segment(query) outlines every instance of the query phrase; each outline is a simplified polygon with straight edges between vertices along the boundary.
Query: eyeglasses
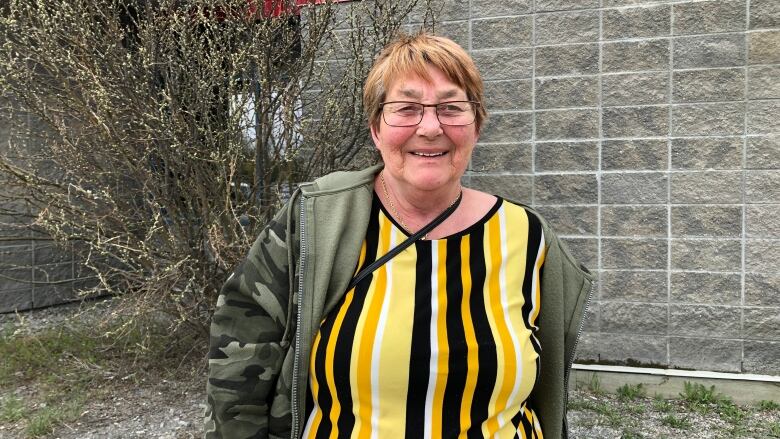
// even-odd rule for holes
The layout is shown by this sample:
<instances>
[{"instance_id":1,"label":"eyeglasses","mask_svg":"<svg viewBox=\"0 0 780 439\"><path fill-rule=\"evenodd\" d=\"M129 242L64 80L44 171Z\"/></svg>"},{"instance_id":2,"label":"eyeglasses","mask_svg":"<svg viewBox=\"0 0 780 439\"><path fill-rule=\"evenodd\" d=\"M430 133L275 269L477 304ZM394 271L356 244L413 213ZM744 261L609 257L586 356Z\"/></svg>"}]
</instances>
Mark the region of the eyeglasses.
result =
<instances>
[{"instance_id":1,"label":"eyeglasses","mask_svg":"<svg viewBox=\"0 0 780 439\"><path fill-rule=\"evenodd\" d=\"M382 107L382 115L384 120L387 125L395 127L405 127L416 126L422 121L425 109L425 107L434 107L436 115L440 124L450 126L462 126L474 123L476 111L479 102L471 101L455 101L443 102L436 104L423 104L415 102L396 101L379 103Z\"/></svg>"}]
</instances>

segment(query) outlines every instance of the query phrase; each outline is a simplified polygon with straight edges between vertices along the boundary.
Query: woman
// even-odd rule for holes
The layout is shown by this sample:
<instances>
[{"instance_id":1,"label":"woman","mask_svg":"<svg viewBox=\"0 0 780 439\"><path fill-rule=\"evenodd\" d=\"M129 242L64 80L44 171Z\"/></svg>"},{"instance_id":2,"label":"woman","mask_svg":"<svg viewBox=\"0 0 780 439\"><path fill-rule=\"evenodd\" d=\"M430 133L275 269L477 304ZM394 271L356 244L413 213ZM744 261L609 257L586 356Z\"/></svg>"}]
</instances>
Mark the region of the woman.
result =
<instances>
[{"instance_id":1,"label":"woman","mask_svg":"<svg viewBox=\"0 0 780 439\"><path fill-rule=\"evenodd\" d=\"M487 437L566 437L565 408L568 375L593 279L573 259L539 216L530 208L460 185L485 117L481 77L469 55L451 40L423 34L395 39L380 54L367 78L363 97L372 137L384 164L358 172L331 174L300 188L255 241L246 261L224 285L212 323L206 437ZM380 264L375 262L403 242L410 245Z\"/></svg>"}]
</instances>

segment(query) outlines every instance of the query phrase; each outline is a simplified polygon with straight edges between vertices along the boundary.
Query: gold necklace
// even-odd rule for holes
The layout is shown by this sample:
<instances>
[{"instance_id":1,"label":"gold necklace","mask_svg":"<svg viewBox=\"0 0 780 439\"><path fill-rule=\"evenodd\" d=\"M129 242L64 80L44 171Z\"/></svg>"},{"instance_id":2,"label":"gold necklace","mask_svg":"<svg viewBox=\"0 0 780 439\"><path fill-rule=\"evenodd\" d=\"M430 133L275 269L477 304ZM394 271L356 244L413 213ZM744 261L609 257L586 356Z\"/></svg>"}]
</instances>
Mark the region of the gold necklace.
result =
<instances>
[{"instance_id":1,"label":"gold necklace","mask_svg":"<svg viewBox=\"0 0 780 439\"><path fill-rule=\"evenodd\" d=\"M411 233L411 228L404 222L402 217L396 208L391 198L387 189L385 180L382 171L380 174L380 180L385 198L387 199L392 214L398 221L403 228L407 231ZM455 204L455 203L462 195L462 188L461 188L458 195L450 204L448 208ZM428 232L420 239L424 240L428 240Z\"/></svg>"}]
</instances>

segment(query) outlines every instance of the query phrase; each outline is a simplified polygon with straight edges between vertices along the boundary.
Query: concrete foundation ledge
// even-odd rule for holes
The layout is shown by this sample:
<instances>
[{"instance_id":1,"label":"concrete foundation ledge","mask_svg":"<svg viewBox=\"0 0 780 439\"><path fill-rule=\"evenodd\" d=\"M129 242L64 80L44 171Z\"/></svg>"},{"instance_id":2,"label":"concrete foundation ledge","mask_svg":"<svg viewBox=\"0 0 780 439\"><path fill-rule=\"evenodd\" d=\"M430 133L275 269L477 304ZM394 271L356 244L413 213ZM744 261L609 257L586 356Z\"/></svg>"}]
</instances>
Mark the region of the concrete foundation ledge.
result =
<instances>
[{"instance_id":1,"label":"concrete foundation ledge","mask_svg":"<svg viewBox=\"0 0 780 439\"><path fill-rule=\"evenodd\" d=\"M699 371L645 368L602 365L589 365L573 364L571 373L570 382L582 387L598 381L600 389L614 394L618 388L626 384L633 385L642 384L649 396L658 395L668 398L679 398L684 389L684 382L689 382L701 384L707 387L715 386L715 392L729 396L738 404L753 404L763 400L768 400L780 402L780 376L727 373Z\"/></svg>"}]
</instances>

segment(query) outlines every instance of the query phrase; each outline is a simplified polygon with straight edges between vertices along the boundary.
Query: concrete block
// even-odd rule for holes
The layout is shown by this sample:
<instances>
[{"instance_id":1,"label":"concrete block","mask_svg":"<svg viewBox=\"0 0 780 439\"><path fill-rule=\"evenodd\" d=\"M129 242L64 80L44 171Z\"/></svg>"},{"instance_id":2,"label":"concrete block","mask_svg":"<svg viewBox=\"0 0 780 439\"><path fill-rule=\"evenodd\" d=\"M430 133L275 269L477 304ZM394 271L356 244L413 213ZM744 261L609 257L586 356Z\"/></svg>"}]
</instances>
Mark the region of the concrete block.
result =
<instances>
[{"instance_id":1,"label":"concrete block","mask_svg":"<svg viewBox=\"0 0 780 439\"><path fill-rule=\"evenodd\" d=\"M744 325L743 334L746 339L756 339L764 341L780 341L780 313L776 307L768 308L756 308L746 307L743 309L744 317Z\"/></svg>"},{"instance_id":2,"label":"concrete block","mask_svg":"<svg viewBox=\"0 0 780 439\"><path fill-rule=\"evenodd\" d=\"M655 237L666 237L668 228L667 207L656 205L632 206L604 205L601 209L601 232L602 236L610 236L627 237L632 236Z\"/></svg>"},{"instance_id":3,"label":"concrete block","mask_svg":"<svg viewBox=\"0 0 780 439\"><path fill-rule=\"evenodd\" d=\"M532 36L533 24L531 16L525 16L519 16L473 20L471 25L472 27L472 50L512 46L532 46Z\"/></svg>"},{"instance_id":4,"label":"concrete block","mask_svg":"<svg viewBox=\"0 0 780 439\"><path fill-rule=\"evenodd\" d=\"M780 133L780 101L774 100L769 101L749 101L747 115L747 134L763 134Z\"/></svg>"},{"instance_id":5,"label":"concrete block","mask_svg":"<svg viewBox=\"0 0 780 439\"><path fill-rule=\"evenodd\" d=\"M58 282L70 280L74 279L73 263L68 263L37 265L33 268L33 278L36 283L45 282Z\"/></svg>"},{"instance_id":6,"label":"concrete block","mask_svg":"<svg viewBox=\"0 0 780 439\"><path fill-rule=\"evenodd\" d=\"M451 39L464 48L469 48L470 40L469 24L468 21L458 21L454 22L444 22L436 23L434 35L446 37Z\"/></svg>"},{"instance_id":7,"label":"concrete block","mask_svg":"<svg viewBox=\"0 0 780 439\"><path fill-rule=\"evenodd\" d=\"M657 70L667 70L669 67L670 39L655 39L653 40L644 40L607 43L603 43L602 48L602 72L607 72Z\"/></svg>"},{"instance_id":8,"label":"concrete block","mask_svg":"<svg viewBox=\"0 0 780 439\"><path fill-rule=\"evenodd\" d=\"M776 203L780 198L780 170L752 170L746 172L745 191L746 202L751 203Z\"/></svg>"},{"instance_id":9,"label":"concrete block","mask_svg":"<svg viewBox=\"0 0 780 439\"><path fill-rule=\"evenodd\" d=\"M599 71L599 48L598 44L578 44L576 45L550 46L538 47L534 47L535 61L535 73L537 77L546 76L586 74L597 74Z\"/></svg>"},{"instance_id":10,"label":"concrete block","mask_svg":"<svg viewBox=\"0 0 780 439\"><path fill-rule=\"evenodd\" d=\"M673 6L674 20L674 33L677 35L728 32L737 32L745 30L747 17L745 0L713 0L711 1L677 3Z\"/></svg>"},{"instance_id":11,"label":"concrete block","mask_svg":"<svg viewBox=\"0 0 780 439\"><path fill-rule=\"evenodd\" d=\"M741 66L745 64L746 57L745 48L745 34L724 34L686 37L676 37L674 45L674 69L693 68L724 67Z\"/></svg>"},{"instance_id":12,"label":"concrete block","mask_svg":"<svg viewBox=\"0 0 780 439\"><path fill-rule=\"evenodd\" d=\"M23 290L32 289L32 267L20 268L5 268L0 268L0 291Z\"/></svg>"},{"instance_id":13,"label":"concrete block","mask_svg":"<svg viewBox=\"0 0 780 439\"><path fill-rule=\"evenodd\" d=\"M751 136L747 138L746 152L747 156L747 169L780 169L780 136L763 136L757 137Z\"/></svg>"},{"instance_id":14,"label":"concrete block","mask_svg":"<svg viewBox=\"0 0 780 439\"><path fill-rule=\"evenodd\" d=\"M751 272L769 274L780 274L780 264L778 264L778 255L780 255L780 241L769 241L747 240L745 247L745 272Z\"/></svg>"},{"instance_id":15,"label":"concrete block","mask_svg":"<svg viewBox=\"0 0 780 439\"><path fill-rule=\"evenodd\" d=\"M532 147L530 143L514 143L512 144L502 144L478 145L474 150L471 165L471 170L476 172L485 173L508 172L515 172L530 173L532 166L531 149Z\"/></svg>"},{"instance_id":16,"label":"concrete block","mask_svg":"<svg viewBox=\"0 0 780 439\"><path fill-rule=\"evenodd\" d=\"M32 308L32 289L30 288L22 290L7 290L0 287L0 313L13 312L27 310Z\"/></svg>"},{"instance_id":17,"label":"concrete block","mask_svg":"<svg viewBox=\"0 0 780 439\"><path fill-rule=\"evenodd\" d=\"M673 239L671 243L671 269L676 270L697 270L735 272L741 271L742 253L740 240L705 240L701 239L691 240Z\"/></svg>"},{"instance_id":18,"label":"concrete block","mask_svg":"<svg viewBox=\"0 0 780 439\"><path fill-rule=\"evenodd\" d=\"M602 163L601 165L603 170L668 170L668 142L664 139L644 139L642 140L606 140L602 142Z\"/></svg>"},{"instance_id":19,"label":"concrete block","mask_svg":"<svg viewBox=\"0 0 780 439\"><path fill-rule=\"evenodd\" d=\"M727 305L740 305L741 295L741 276L738 272L733 274L719 273L685 272L671 272L671 279L670 302L675 303L700 304Z\"/></svg>"},{"instance_id":20,"label":"concrete block","mask_svg":"<svg viewBox=\"0 0 780 439\"><path fill-rule=\"evenodd\" d=\"M585 171L598 169L598 145L596 141L585 141L581 142L539 142L535 143L535 170L538 172L557 171Z\"/></svg>"},{"instance_id":21,"label":"concrete block","mask_svg":"<svg viewBox=\"0 0 780 439\"><path fill-rule=\"evenodd\" d=\"M744 133L745 121L745 108L742 102L732 102L728 103L678 105L672 106L672 136L723 135L740 135Z\"/></svg>"},{"instance_id":22,"label":"concrete block","mask_svg":"<svg viewBox=\"0 0 780 439\"><path fill-rule=\"evenodd\" d=\"M671 228L673 237L740 237L742 232L742 207L736 206L687 205L677 205L671 207Z\"/></svg>"},{"instance_id":23,"label":"concrete block","mask_svg":"<svg viewBox=\"0 0 780 439\"><path fill-rule=\"evenodd\" d=\"M594 206L536 206L537 209L559 235L597 235L597 218L598 208Z\"/></svg>"},{"instance_id":24,"label":"concrete block","mask_svg":"<svg viewBox=\"0 0 780 439\"><path fill-rule=\"evenodd\" d=\"M613 9L604 9L602 13L602 39L610 39L644 38L669 35L671 27L671 8L668 4L627 8Z\"/></svg>"},{"instance_id":25,"label":"concrete block","mask_svg":"<svg viewBox=\"0 0 780 439\"><path fill-rule=\"evenodd\" d=\"M606 8L610 7L631 6L636 6L646 4L662 3L657 0L602 0L602 7Z\"/></svg>"},{"instance_id":26,"label":"concrete block","mask_svg":"<svg viewBox=\"0 0 780 439\"><path fill-rule=\"evenodd\" d=\"M4 245L0 247L0 269L4 268L27 267L31 266L33 262L32 255L32 248L28 245Z\"/></svg>"},{"instance_id":27,"label":"concrete block","mask_svg":"<svg viewBox=\"0 0 780 439\"><path fill-rule=\"evenodd\" d=\"M480 142L491 143L509 143L527 140L531 140L532 130L532 114L529 112L521 113L507 113L493 114L489 117L480 134Z\"/></svg>"},{"instance_id":28,"label":"concrete block","mask_svg":"<svg viewBox=\"0 0 780 439\"><path fill-rule=\"evenodd\" d=\"M780 342L766 341L759 341L745 340L743 344L743 372L748 373L775 375L780 375L780 361L777 360L780 358Z\"/></svg>"},{"instance_id":29,"label":"concrete block","mask_svg":"<svg viewBox=\"0 0 780 439\"><path fill-rule=\"evenodd\" d=\"M594 238L565 237L564 241L570 249L572 254L578 262L588 267L593 268L598 267L598 240Z\"/></svg>"},{"instance_id":30,"label":"concrete block","mask_svg":"<svg viewBox=\"0 0 780 439\"><path fill-rule=\"evenodd\" d=\"M595 204L598 198L597 189L597 182L595 174L563 174L559 175L538 175L534 176L535 203L544 204Z\"/></svg>"},{"instance_id":31,"label":"concrete block","mask_svg":"<svg viewBox=\"0 0 780 439\"><path fill-rule=\"evenodd\" d=\"M671 335L706 337L739 338L741 334L741 307L735 306L689 305L674 305L670 306L670 321L669 330Z\"/></svg>"},{"instance_id":32,"label":"concrete block","mask_svg":"<svg viewBox=\"0 0 780 439\"><path fill-rule=\"evenodd\" d=\"M680 204L695 204L699 203L710 204L734 204L742 202L742 174L737 171L707 171L687 173L677 172L671 174L671 199Z\"/></svg>"},{"instance_id":33,"label":"concrete block","mask_svg":"<svg viewBox=\"0 0 780 439\"><path fill-rule=\"evenodd\" d=\"M752 66L748 67L748 99L775 99L780 98L780 65L774 65L770 66Z\"/></svg>"},{"instance_id":34,"label":"concrete block","mask_svg":"<svg viewBox=\"0 0 780 439\"><path fill-rule=\"evenodd\" d=\"M755 205L746 205L746 234L748 238L780 238L780 204L759 204Z\"/></svg>"},{"instance_id":35,"label":"concrete block","mask_svg":"<svg viewBox=\"0 0 780 439\"><path fill-rule=\"evenodd\" d=\"M668 201L667 180L667 173L651 172L649 173L606 173L602 175L602 182L601 189L602 197L601 202L607 204L650 204L665 203Z\"/></svg>"},{"instance_id":36,"label":"concrete block","mask_svg":"<svg viewBox=\"0 0 780 439\"><path fill-rule=\"evenodd\" d=\"M578 139L599 138L599 114L598 109L581 109L559 110L540 111L535 113L536 123L535 136L537 140L570 139Z\"/></svg>"},{"instance_id":37,"label":"concrete block","mask_svg":"<svg viewBox=\"0 0 780 439\"><path fill-rule=\"evenodd\" d=\"M435 22L447 21L464 20L469 19L469 9L468 5L461 2L454 2L446 0L430 0L430 8L434 15ZM411 23L423 22L428 12L426 6L426 2L418 2L409 14L408 18Z\"/></svg>"},{"instance_id":38,"label":"concrete block","mask_svg":"<svg viewBox=\"0 0 780 439\"><path fill-rule=\"evenodd\" d=\"M600 307L600 327L602 331L614 333L624 333L648 335L655 334L665 336L668 324L668 305L662 304L633 303L613 302L601 302Z\"/></svg>"},{"instance_id":39,"label":"concrete block","mask_svg":"<svg viewBox=\"0 0 780 439\"><path fill-rule=\"evenodd\" d=\"M599 7L599 0L535 0L535 12L544 12L579 9L591 9ZM493 3L502 4L499 2L493 1Z\"/></svg>"},{"instance_id":40,"label":"concrete block","mask_svg":"<svg viewBox=\"0 0 780 439\"><path fill-rule=\"evenodd\" d=\"M72 301L78 298L74 293L72 283L68 283L66 284L49 285L41 286L36 286L33 292L33 303L35 307L43 307L60 304Z\"/></svg>"},{"instance_id":41,"label":"concrete block","mask_svg":"<svg viewBox=\"0 0 780 439\"><path fill-rule=\"evenodd\" d=\"M607 301L626 301L666 303L668 299L667 287L668 289L667 274L663 271L634 271L620 270L618 271L606 270L602 272L600 281L601 293L601 299Z\"/></svg>"},{"instance_id":42,"label":"concrete block","mask_svg":"<svg viewBox=\"0 0 780 439\"><path fill-rule=\"evenodd\" d=\"M651 72L647 73L610 74L601 76L602 86L602 105L607 106L619 106L668 103L669 97L669 75L665 72Z\"/></svg>"},{"instance_id":43,"label":"concrete block","mask_svg":"<svg viewBox=\"0 0 780 439\"><path fill-rule=\"evenodd\" d=\"M570 43L580 43L598 41L599 37L599 11L587 10L585 11L572 11L535 14L535 25L536 45Z\"/></svg>"},{"instance_id":44,"label":"concrete block","mask_svg":"<svg viewBox=\"0 0 780 439\"><path fill-rule=\"evenodd\" d=\"M598 334L588 334L581 339L578 349L577 358L595 360L603 363L621 365L659 367L665 367L667 363L667 338L656 335L648 336L644 335L600 333Z\"/></svg>"},{"instance_id":45,"label":"concrete block","mask_svg":"<svg viewBox=\"0 0 780 439\"><path fill-rule=\"evenodd\" d=\"M718 69L675 71L673 75L673 102L690 102L742 100L744 96L745 73L743 67L733 69Z\"/></svg>"},{"instance_id":46,"label":"concrete block","mask_svg":"<svg viewBox=\"0 0 780 439\"><path fill-rule=\"evenodd\" d=\"M776 28L780 27L780 3L774 0L749 0L749 7L750 11L749 20L749 29Z\"/></svg>"},{"instance_id":47,"label":"concrete block","mask_svg":"<svg viewBox=\"0 0 780 439\"><path fill-rule=\"evenodd\" d=\"M471 17L480 17L501 16L517 14L523 14L531 12L531 0L510 0L499 2L492 0L471 0Z\"/></svg>"},{"instance_id":48,"label":"concrete block","mask_svg":"<svg viewBox=\"0 0 780 439\"><path fill-rule=\"evenodd\" d=\"M35 264L47 264L69 262L73 260L73 256L72 249L68 246L64 246L53 243L49 243L35 242L34 247L34 258Z\"/></svg>"},{"instance_id":49,"label":"concrete block","mask_svg":"<svg viewBox=\"0 0 780 439\"><path fill-rule=\"evenodd\" d=\"M670 367L697 370L704 370L726 372L740 372L742 367L742 342L738 340L729 340L702 338L692 338L670 337L669 341L670 361Z\"/></svg>"},{"instance_id":50,"label":"concrete block","mask_svg":"<svg viewBox=\"0 0 780 439\"><path fill-rule=\"evenodd\" d=\"M665 106L649 106L645 107L632 107L604 108L602 114L602 128L604 137L610 138L621 137L636 137L667 136L669 131L669 123L668 108Z\"/></svg>"},{"instance_id":51,"label":"concrete block","mask_svg":"<svg viewBox=\"0 0 780 439\"><path fill-rule=\"evenodd\" d=\"M521 79L531 77L532 69L532 51L528 48L506 48L502 49L476 50L470 53L482 75L483 80Z\"/></svg>"},{"instance_id":52,"label":"concrete block","mask_svg":"<svg viewBox=\"0 0 780 439\"><path fill-rule=\"evenodd\" d=\"M780 45L780 30L768 30L764 31L756 31L748 33L748 64L775 64L780 63L780 50L776 50Z\"/></svg>"},{"instance_id":53,"label":"concrete block","mask_svg":"<svg viewBox=\"0 0 780 439\"><path fill-rule=\"evenodd\" d=\"M742 168L742 157L743 139L738 137L720 137L716 138L672 138L672 169L688 169L695 170L718 169L729 169L738 170Z\"/></svg>"},{"instance_id":54,"label":"concrete block","mask_svg":"<svg viewBox=\"0 0 780 439\"><path fill-rule=\"evenodd\" d=\"M745 293L744 304L752 306L763 306L780 307L780 274L745 273Z\"/></svg>"},{"instance_id":55,"label":"concrete block","mask_svg":"<svg viewBox=\"0 0 780 439\"><path fill-rule=\"evenodd\" d=\"M489 111L495 111L532 110L532 81L529 79L521 80L495 81L486 82L484 91L485 99L483 103Z\"/></svg>"},{"instance_id":56,"label":"concrete block","mask_svg":"<svg viewBox=\"0 0 780 439\"><path fill-rule=\"evenodd\" d=\"M540 109L572 107L597 106L599 97L598 84L598 77L565 77L563 78L549 78L537 79L535 82L535 108Z\"/></svg>"},{"instance_id":57,"label":"concrete block","mask_svg":"<svg viewBox=\"0 0 780 439\"><path fill-rule=\"evenodd\" d=\"M602 238L602 247L601 251L602 265L602 269L665 269L667 266L667 244L665 239L638 239L616 238Z\"/></svg>"},{"instance_id":58,"label":"concrete block","mask_svg":"<svg viewBox=\"0 0 780 439\"><path fill-rule=\"evenodd\" d=\"M489 193L504 197L526 204L531 204L533 185L533 180L531 176L503 175L473 175L469 177L469 187Z\"/></svg>"}]
</instances>

